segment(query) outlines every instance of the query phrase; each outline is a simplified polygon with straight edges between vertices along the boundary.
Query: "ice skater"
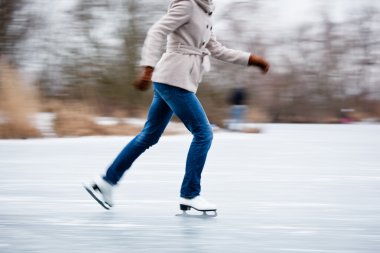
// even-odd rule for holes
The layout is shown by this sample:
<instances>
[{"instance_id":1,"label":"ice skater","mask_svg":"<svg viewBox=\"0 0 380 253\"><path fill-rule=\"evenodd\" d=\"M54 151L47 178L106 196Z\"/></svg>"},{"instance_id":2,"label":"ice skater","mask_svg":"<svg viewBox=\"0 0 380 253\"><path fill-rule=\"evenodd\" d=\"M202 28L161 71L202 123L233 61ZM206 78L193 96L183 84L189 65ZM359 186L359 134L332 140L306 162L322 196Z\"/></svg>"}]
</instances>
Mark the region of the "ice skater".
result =
<instances>
[{"instance_id":1,"label":"ice skater","mask_svg":"<svg viewBox=\"0 0 380 253\"><path fill-rule=\"evenodd\" d=\"M244 129L245 117L247 109L247 99L248 97L246 89L243 87L237 87L239 88L234 88L228 100L231 106L230 107L230 117L227 124L227 129L231 130L232 131L243 131Z\"/></svg>"},{"instance_id":2,"label":"ice skater","mask_svg":"<svg viewBox=\"0 0 380 253\"><path fill-rule=\"evenodd\" d=\"M260 56L246 52L226 48L216 40L212 18L215 6L212 0L172 0L166 14L149 29L143 46L141 59L142 72L139 78L134 83L135 87L141 90L147 90L153 82L154 95L144 127L136 137L128 143L107 170L100 178L85 186L86 190L106 209L111 208L114 204L112 192L124 173L145 150L157 143L174 113L192 134L193 138L187 157L185 173L181 187L179 203L181 210L187 210L191 208L201 211L216 211L216 205L201 197L201 175L213 137L213 132L205 112L195 94L204 73L210 70L210 56L223 61L246 66L258 66L265 74L269 68L269 64ZM162 54L161 49L166 41L166 52Z\"/></svg>"}]
</instances>

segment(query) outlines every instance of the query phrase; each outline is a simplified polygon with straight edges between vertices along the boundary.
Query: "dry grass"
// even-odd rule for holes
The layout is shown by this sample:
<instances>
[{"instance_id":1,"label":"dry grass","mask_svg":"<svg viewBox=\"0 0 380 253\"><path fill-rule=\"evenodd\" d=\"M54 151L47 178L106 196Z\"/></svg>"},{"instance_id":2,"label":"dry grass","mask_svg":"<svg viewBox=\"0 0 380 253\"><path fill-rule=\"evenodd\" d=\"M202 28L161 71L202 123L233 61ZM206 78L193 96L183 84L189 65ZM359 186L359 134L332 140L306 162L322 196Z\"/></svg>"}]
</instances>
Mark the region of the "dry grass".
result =
<instances>
[{"instance_id":1,"label":"dry grass","mask_svg":"<svg viewBox=\"0 0 380 253\"><path fill-rule=\"evenodd\" d=\"M106 129L108 135L134 135L138 134L141 130L141 127L134 126L130 125L122 124L118 124L114 126L107 126Z\"/></svg>"},{"instance_id":2,"label":"dry grass","mask_svg":"<svg viewBox=\"0 0 380 253\"><path fill-rule=\"evenodd\" d=\"M96 124L94 114L89 107L83 105L77 104L63 106L56 114L56 117L54 123L54 127L57 135L62 137L65 136L82 136L105 135L134 135L138 133L141 129L140 127L137 127L120 123L115 125L105 126Z\"/></svg>"},{"instance_id":3,"label":"dry grass","mask_svg":"<svg viewBox=\"0 0 380 253\"><path fill-rule=\"evenodd\" d=\"M55 131L58 136L80 136L101 135L105 135L106 133L105 129L101 126L97 125L94 121L92 116L88 113L87 113L80 109L76 110L73 108L67 108L69 109L57 111L56 117L54 121L54 125Z\"/></svg>"},{"instance_id":4,"label":"dry grass","mask_svg":"<svg viewBox=\"0 0 380 253\"><path fill-rule=\"evenodd\" d=\"M38 105L38 100L36 95L31 88L26 86L20 75L16 69L6 62L5 58L0 58L0 110L3 116L3 123L0 124L0 138L24 138L37 137L41 136L40 132L34 127L30 119L30 116L37 111Z\"/></svg>"},{"instance_id":5,"label":"dry grass","mask_svg":"<svg viewBox=\"0 0 380 253\"><path fill-rule=\"evenodd\" d=\"M6 122L8 123L0 124L0 139L20 139L32 138L41 137L41 133L34 127L28 124L22 124L11 122L10 123Z\"/></svg>"},{"instance_id":6,"label":"dry grass","mask_svg":"<svg viewBox=\"0 0 380 253\"><path fill-rule=\"evenodd\" d=\"M58 112L64 110L65 106L64 102L60 100L56 99L43 98L41 101L41 103L40 110L43 112L57 113Z\"/></svg>"},{"instance_id":7,"label":"dry grass","mask_svg":"<svg viewBox=\"0 0 380 253\"><path fill-rule=\"evenodd\" d=\"M241 132L246 133L257 134L262 132L263 131L259 128L255 128L257 127L253 128L247 128L243 129L243 131Z\"/></svg>"},{"instance_id":8,"label":"dry grass","mask_svg":"<svg viewBox=\"0 0 380 253\"><path fill-rule=\"evenodd\" d=\"M264 111L256 107L248 107L247 116L246 118L247 122L261 123L265 123L270 122L270 118L268 114Z\"/></svg>"}]
</instances>

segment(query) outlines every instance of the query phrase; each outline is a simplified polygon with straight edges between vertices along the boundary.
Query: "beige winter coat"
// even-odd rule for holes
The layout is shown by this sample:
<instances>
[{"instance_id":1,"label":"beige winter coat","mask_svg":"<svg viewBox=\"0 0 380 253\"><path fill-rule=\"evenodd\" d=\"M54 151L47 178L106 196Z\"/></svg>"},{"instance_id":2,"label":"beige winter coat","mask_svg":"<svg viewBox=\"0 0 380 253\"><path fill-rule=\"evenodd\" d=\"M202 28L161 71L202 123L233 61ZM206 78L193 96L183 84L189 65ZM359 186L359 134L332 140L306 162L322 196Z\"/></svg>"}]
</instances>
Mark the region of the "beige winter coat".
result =
<instances>
[{"instance_id":1,"label":"beige winter coat","mask_svg":"<svg viewBox=\"0 0 380 253\"><path fill-rule=\"evenodd\" d=\"M213 30L212 16L201 8L194 0L173 0L170 5L168 12L156 23L150 29L143 46L142 55L141 66L150 66L155 67L152 79L155 82L164 83L194 92L196 91L204 73L208 71L210 67L209 59L208 55L223 61L247 66L250 53L226 48L217 41ZM166 51L161 58L162 51L162 47L167 39Z\"/></svg>"}]
</instances>

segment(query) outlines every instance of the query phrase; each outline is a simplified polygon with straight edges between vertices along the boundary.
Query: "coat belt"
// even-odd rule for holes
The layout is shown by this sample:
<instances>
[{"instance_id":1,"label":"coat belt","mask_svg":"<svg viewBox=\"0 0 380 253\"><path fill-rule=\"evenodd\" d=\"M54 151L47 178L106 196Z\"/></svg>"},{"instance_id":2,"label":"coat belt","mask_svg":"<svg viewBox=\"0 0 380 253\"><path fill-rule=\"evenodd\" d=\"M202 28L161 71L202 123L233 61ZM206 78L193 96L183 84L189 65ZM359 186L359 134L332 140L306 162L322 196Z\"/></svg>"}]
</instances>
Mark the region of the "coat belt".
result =
<instances>
[{"instance_id":1,"label":"coat belt","mask_svg":"<svg viewBox=\"0 0 380 253\"><path fill-rule=\"evenodd\" d=\"M173 53L178 53L186 55L198 55L202 57L202 62L203 70L206 72L210 71L211 64L210 63L210 52L208 49L204 48L197 48L192 46L184 45L180 43L176 44L178 45L169 45L167 48L167 52L170 53L175 52Z\"/></svg>"}]
</instances>

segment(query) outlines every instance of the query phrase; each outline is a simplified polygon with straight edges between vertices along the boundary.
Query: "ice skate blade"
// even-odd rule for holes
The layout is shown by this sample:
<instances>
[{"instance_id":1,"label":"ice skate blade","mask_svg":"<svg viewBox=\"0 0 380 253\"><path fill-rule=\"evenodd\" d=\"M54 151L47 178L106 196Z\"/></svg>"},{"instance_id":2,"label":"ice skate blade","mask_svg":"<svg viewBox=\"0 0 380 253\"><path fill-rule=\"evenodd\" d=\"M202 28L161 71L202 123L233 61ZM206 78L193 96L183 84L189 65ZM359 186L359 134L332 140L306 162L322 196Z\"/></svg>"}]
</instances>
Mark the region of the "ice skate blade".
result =
<instances>
[{"instance_id":1,"label":"ice skate blade","mask_svg":"<svg viewBox=\"0 0 380 253\"><path fill-rule=\"evenodd\" d=\"M215 210L199 210L193 207L181 204L180 205L180 210L182 210L182 213L180 214L176 214L176 216L184 217L199 218L209 218L216 217L217 215L217 211ZM202 212L202 214L190 214L186 212L192 208L197 211ZM207 212L209 212L214 212L211 214Z\"/></svg>"},{"instance_id":2,"label":"ice skate blade","mask_svg":"<svg viewBox=\"0 0 380 253\"><path fill-rule=\"evenodd\" d=\"M174 215L178 217L195 218L205 219L217 217L217 213L216 211L212 211L215 213L211 214L208 214L206 211L201 214L190 214L185 211L184 212L180 214L178 214Z\"/></svg>"},{"instance_id":3,"label":"ice skate blade","mask_svg":"<svg viewBox=\"0 0 380 253\"><path fill-rule=\"evenodd\" d=\"M218 210L216 209L209 209L201 210L189 205L181 204L180 205L180 210L185 211L183 212L193 209L200 212L215 212Z\"/></svg>"},{"instance_id":4,"label":"ice skate blade","mask_svg":"<svg viewBox=\"0 0 380 253\"><path fill-rule=\"evenodd\" d=\"M91 186L83 185L83 186L86 190L100 205L107 210L108 210L112 207L111 206L104 202L99 198L98 197L94 191L94 190Z\"/></svg>"}]
</instances>

